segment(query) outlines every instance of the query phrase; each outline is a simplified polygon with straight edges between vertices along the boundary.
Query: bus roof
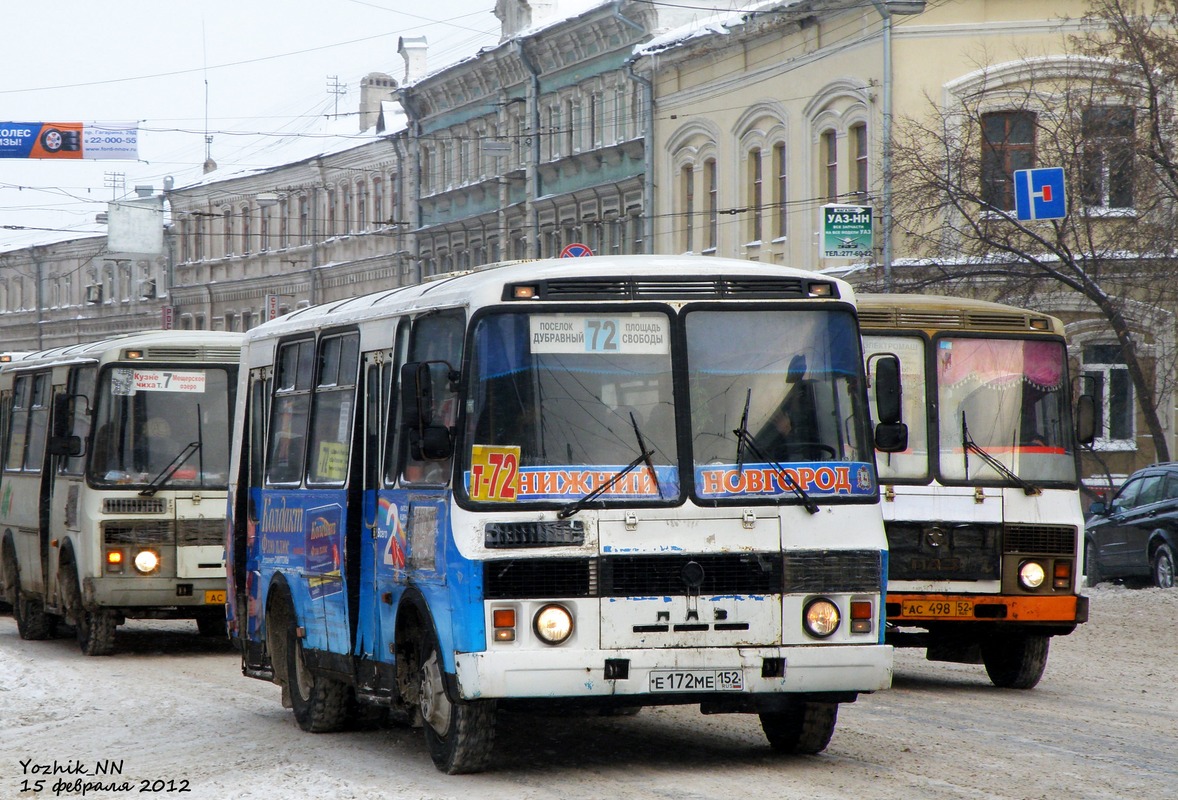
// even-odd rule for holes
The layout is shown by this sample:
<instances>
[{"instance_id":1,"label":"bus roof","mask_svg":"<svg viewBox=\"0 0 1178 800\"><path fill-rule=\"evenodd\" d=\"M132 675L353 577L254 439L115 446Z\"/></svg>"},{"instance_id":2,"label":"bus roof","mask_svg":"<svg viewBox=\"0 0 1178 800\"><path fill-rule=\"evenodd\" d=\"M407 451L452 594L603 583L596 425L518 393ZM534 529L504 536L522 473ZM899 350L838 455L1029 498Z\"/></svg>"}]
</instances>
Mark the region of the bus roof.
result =
<instances>
[{"instance_id":1,"label":"bus roof","mask_svg":"<svg viewBox=\"0 0 1178 800\"><path fill-rule=\"evenodd\" d=\"M558 299L613 300L685 298L712 299L769 299L785 281L825 284L834 288L832 295L853 303L854 295L850 285L843 280L801 269L737 259L680 255L632 255L514 261L491 264L469 271L444 274L419 283L297 310L251 329L245 336L250 340L326 325L345 324L388 315L449 306L484 305L501 302L505 285L574 279L582 279L577 285L577 297L563 292ZM623 279L653 277L651 285Z\"/></svg>"},{"instance_id":2,"label":"bus roof","mask_svg":"<svg viewBox=\"0 0 1178 800\"><path fill-rule=\"evenodd\" d=\"M864 293L857 296L861 329L909 329L931 331L955 330L966 332L1011 333L1050 333L1064 336L1064 326L1062 321L1051 315L1005 304L968 298L921 294L882 294Z\"/></svg>"},{"instance_id":3,"label":"bus roof","mask_svg":"<svg viewBox=\"0 0 1178 800\"><path fill-rule=\"evenodd\" d=\"M155 330L118 335L98 340L31 352L0 366L4 372L43 367L47 365L98 361L110 350L143 349L147 360L159 361L164 360L226 362L238 362L243 338L242 333L196 330Z\"/></svg>"}]
</instances>

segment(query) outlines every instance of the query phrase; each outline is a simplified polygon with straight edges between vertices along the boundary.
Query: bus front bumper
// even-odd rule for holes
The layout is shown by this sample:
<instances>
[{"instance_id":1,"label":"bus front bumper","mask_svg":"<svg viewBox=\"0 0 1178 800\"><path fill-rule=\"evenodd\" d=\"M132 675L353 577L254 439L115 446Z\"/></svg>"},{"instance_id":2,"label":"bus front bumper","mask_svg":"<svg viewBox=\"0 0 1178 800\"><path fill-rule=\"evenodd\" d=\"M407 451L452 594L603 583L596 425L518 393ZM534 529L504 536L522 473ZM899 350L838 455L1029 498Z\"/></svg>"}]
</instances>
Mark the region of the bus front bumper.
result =
<instances>
[{"instance_id":1,"label":"bus front bumper","mask_svg":"<svg viewBox=\"0 0 1178 800\"><path fill-rule=\"evenodd\" d=\"M870 692L887 688L891 685L893 649L890 645L825 646L608 650L514 650L456 654L457 684L463 699L636 697L657 705L661 696L697 693L701 698L735 694L840 693Z\"/></svg>"},{"instance_id":2,"label":"bus front bumper","mask_svg":"<svg viewBox=\"0 0 1178 800\"><path fill-rule=\"evenodd\" d=\"M84 601L88 605L124 609L133 616L133 609L208 608L223 606L226 601L226 579L193 579L157 578L141 576L111 577L105 576L99 579L89 578L84 581Z\"/></svg>"},{"instance_id":3,"label":"bus front bumper","mask_svg":"<svg viewBox=\"0 0 1178 800\"><path fill-rule=\"evenodd\" d=\"M921 593L888 593L886 601L887 623L899 626L921 626L930 622L943 623L997 623L1005 625L1051 625L1072 626L1088 621L1088 597L1081 595L1000 595Z\"/></svg>"}]
</instances>

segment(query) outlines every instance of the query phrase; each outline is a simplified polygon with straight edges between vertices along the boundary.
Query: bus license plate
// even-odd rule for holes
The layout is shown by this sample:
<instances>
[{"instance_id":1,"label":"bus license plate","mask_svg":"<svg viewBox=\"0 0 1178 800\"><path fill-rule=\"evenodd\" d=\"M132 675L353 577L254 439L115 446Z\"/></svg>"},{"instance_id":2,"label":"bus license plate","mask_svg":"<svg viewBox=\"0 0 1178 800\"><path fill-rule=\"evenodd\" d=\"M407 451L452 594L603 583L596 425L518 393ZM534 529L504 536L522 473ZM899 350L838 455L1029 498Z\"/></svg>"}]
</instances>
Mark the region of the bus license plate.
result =
<instances>
[{"instance_id":1,"label":"bus license plate","mask_svg":"<svg viewBox=\"0 0 1178 800\"><path fill-rule=\"evenodd\" d=\"M654 670L649 675L649 692L701 692L724 691L743 691L743 673L740 669L722 670L703 670Z\"/></svg>"},{"instance_id":2,"label":"bus license plate","mask_svg":"<svg viewBox=\"0 0 1178 800\"><path fill-rule=\"evenodd\" d=\"M205 604L213 604L224 605L226 602L226 590L206 590L204 594L204 600Z\"/></svg>"},{"instance_id":3,"label":"bus license plate","mask_svg":"<svg viewBox=\"0 0 1178 800\"><path fill-rule=\"evenodd\" d=\"M905 601L902 606L902 616L956 618L974 616L974 602L969 600L926 600L924 601Z\"/></svg>"}]
</instances>

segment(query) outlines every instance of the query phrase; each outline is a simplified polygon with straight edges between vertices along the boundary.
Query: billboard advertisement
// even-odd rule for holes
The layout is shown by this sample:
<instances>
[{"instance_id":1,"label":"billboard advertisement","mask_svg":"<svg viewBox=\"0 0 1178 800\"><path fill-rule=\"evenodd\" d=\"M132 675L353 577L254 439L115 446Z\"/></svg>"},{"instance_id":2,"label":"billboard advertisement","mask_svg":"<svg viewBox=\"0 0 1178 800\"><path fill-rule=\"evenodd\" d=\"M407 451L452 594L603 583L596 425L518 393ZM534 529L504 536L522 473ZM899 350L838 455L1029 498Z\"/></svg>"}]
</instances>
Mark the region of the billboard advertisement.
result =
<instances>
[{"instance_id":1,"label":"billboard advertisement","mask_svg":"<svg viewBox=\"0 0 1178 800\"><path fill-rule=\"evenodd\" d=\"M138 129L136 123L59 122L0 122L0 158L29 159L138 159L137 142Z\"/></svg>"}]
</instances>

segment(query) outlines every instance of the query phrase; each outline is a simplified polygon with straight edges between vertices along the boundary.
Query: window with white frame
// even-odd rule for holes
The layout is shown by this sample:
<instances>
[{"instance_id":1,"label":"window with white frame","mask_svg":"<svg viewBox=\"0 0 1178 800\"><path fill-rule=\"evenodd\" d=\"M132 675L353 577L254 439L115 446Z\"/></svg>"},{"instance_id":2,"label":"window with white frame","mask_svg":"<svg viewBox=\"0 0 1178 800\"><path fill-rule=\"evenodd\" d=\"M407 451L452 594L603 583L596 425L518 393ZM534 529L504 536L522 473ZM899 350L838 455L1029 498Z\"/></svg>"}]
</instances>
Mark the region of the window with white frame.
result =
<instances>
[{"instance_id":1,"label":"window with white frame","mask_svg":"<svg viewBox=\"0 0 1178 800\"><path fill-rule=\"evenodd\" d=\"M1085 345L1082 349L1082 374L1090 379L1095 400L1097 420L1097 446L1106 449L1133 449L1135 442L1135 401L1133 387L1128 368L1121 346L1115 343Z\"/></svg>"},{"instance_id":2,"label":"window with white frame","mask_svg":"<svg viewBox=\"0 0 1178 800\"><path fill-rule=\"evenodd\" d=\"M718 228L719 212L718 189L718 170L716 158L707 158L704 163L704 182L707 193L707 206L706 210L707 224L706 249L714 252L718 246Z\"/></svg>"},{"instance_id":3,"label":"window with white frame","mask_svg":"<svg viewBox=\"0 0 1178 800\"><path fill-rule=\"evenodd\" d=\"M981 119L983 136L982 167L982 200L994 208L1008 211L1014 209L1013 174L1016 170L1029 169L1035 166L1034 145L1035 141L1036 113L1027 111L1004 111L983 114Z\"/></svg>"},{"instance_id":4,"label":"window with white frame","mask_svg":"<svg viewBox=\"0 0 1178 800\"><path fill-rule=\"evenodd\" d=\"M1083 142L1081 194L1084 205L1089 208L1128 209L1134 206L1134 157L1135 109L1128 106L1097 106L1083 110L1081 123Z\"/></svg>"},{"instance_id":5,"label":"window with white frame","mask_svg":"<svg viewBox=\"0 0 1178 800\"><path fill-rule=\"evenodd\" d=\"M829 129L820 134L820 156L822 168L821 175L822 182L820 193L827 203L838 203L838 170L837 147L837 135L835 130Z\"/></svg>"},{"instance_id":6,"label":"window with white frame","mask_svg":"<svg viewBox=\"0 0 1178 800\"><path fill-rule=\"evenodd\" d=\"M785 144L780 142L774 145L772 151L772 164L774 179L774 211L773 215L774 225L773 236L778 239L785 238L788 232L788 215L787 210L788 196L787 165Z\"/></svg>"},{"instance_id":7,"label":"window with white frame","mask_svg":"<svg viewBox=\"0 0 1178 800\"><path fill-rule=\"evenodd\" d=\"M852 126L850 130L854 159L854 169L852 175L852 189L860 202L866 200L869 191L868 182L868 146L867 127L866 123L859 123Z\"/></svg>"},{"instance_id":8,"label":"window with white frame","mask_svg":"<svg viewBox=\"0 0 1178 800\"><path fill-rule=\"evenodd\" d=\"M680 177L680 205L682 209L682 251L687 252L694 252L695 206L694 167L691 163L681 166Z\"/></svg>"},{"instance_id":9,"label":"window with white frame","mask_svg":"<svg viewBox=\"0 0 1178 800\"><path fill-rule=\"evenodd\" d=\"M753 147L748 151L747 216L747 237L750 242L761 242L763 238L763 208L764 204L763 181L763 161L761 148Z\"/></svg>"}]
</instances>

